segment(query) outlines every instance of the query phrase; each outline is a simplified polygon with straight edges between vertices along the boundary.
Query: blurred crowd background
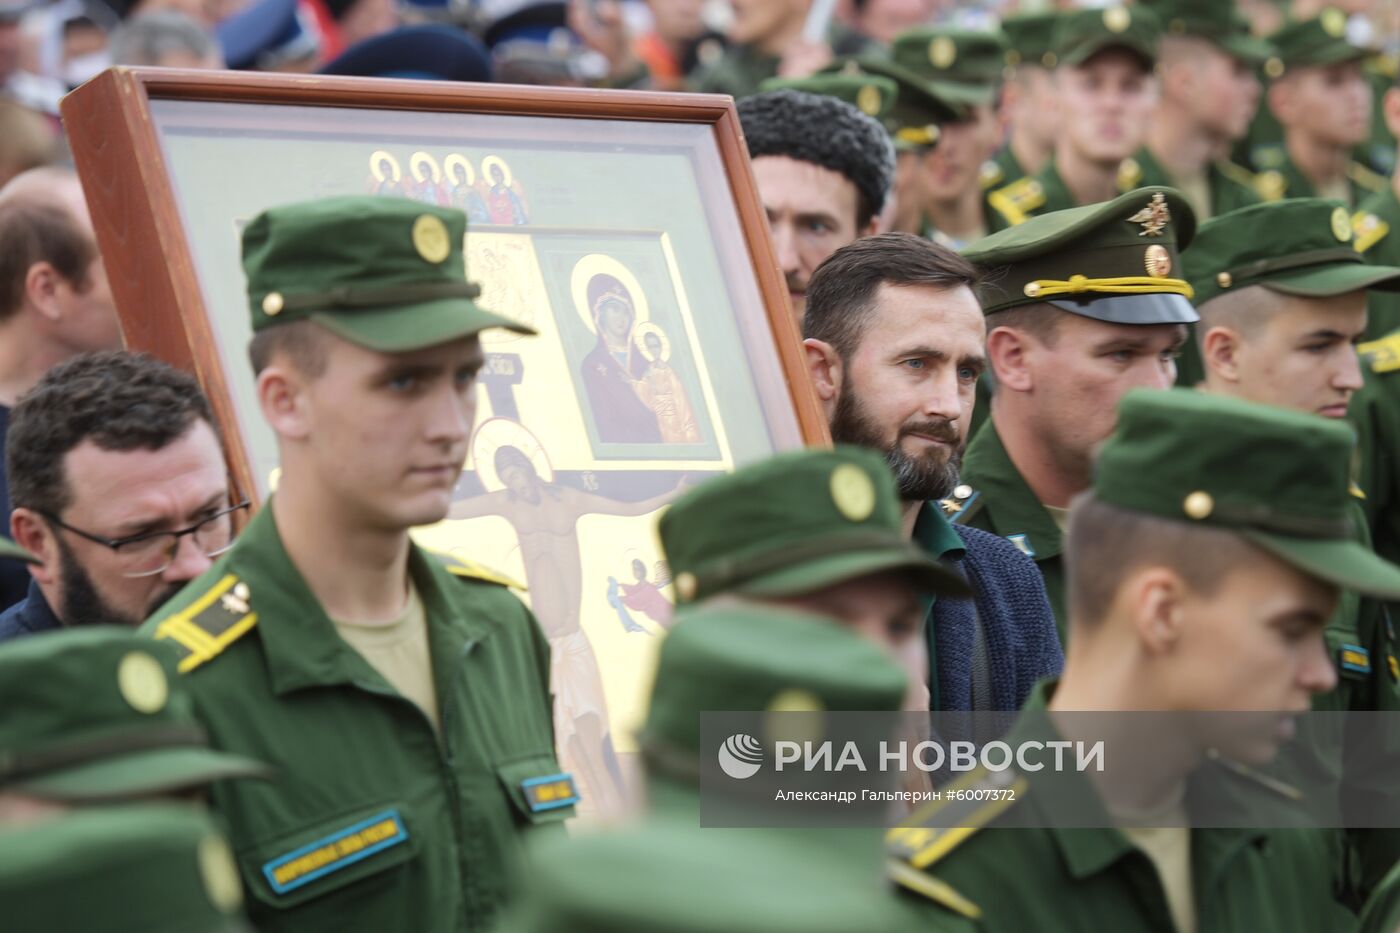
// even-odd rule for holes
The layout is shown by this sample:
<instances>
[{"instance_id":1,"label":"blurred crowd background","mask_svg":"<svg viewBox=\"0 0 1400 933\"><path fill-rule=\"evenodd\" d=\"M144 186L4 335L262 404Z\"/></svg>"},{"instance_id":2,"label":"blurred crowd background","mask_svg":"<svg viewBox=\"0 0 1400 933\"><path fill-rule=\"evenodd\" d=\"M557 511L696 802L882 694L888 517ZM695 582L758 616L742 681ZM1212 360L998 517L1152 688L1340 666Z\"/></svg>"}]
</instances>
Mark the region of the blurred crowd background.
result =
<instances>
[{"instance_id":1,"label":"blurred crowd background","mask_svg":"<svg viewBox=\"0 0 1400 933\"><path fill-rule=\"evenodd\" d=\"M330 74L553 85L745 92L716 78L732 74L737 61L756 67L761 76L803 77L817 72L844 56L878 54L899 32L928 23L986 28L1013 14L1098 5L1061 0L836 0L823 40L810 40L809 17L824 14L827 0L379 0L0 0L0 184L27 168L67 160L57 106L63 95L112 64ZM1348 41L1376 50L1376 68L1393 76L1400 45L1400 3L1395 0L1345 0L1325 3L1348 14ZM1314 16L1324 7L1323 0L1244 0L1239 5L1255 35L1269 36L1287 19Z\"/></svg>"}]
</instances>

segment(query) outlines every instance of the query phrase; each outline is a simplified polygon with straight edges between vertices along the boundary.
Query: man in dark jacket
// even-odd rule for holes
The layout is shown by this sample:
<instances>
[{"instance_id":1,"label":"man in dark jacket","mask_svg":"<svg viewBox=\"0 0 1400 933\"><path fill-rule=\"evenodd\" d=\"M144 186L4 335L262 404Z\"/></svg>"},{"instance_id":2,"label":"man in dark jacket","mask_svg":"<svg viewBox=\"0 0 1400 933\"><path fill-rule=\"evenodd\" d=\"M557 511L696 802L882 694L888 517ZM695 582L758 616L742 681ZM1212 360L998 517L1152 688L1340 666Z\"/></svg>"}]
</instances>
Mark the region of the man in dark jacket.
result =
<instances>
[{"instance_id":1,"label":"man in dark jacket","mask_svg":"<svg viewBox=\"0 0 1400 933\"><path fill-rule=\"evenodd\" d=\"M1020 707L1036 680L1059 672L1064 660L1043 583L1033 563L1010 542L985 532L950 525L937 503L959 488L959 467L978 379L986 365L984 318L972 289L977 277L975 269L950 249L907 234L889 234L860 240L835 252L816 272L809 287L804 333L810 371L836 441L879 450L894 473L903 503L903 532L929 554L963 576L972 587L972 599L936 597L927 611L927 636L930 707L939 710L1011 710Z\"/></svg>"},{"instance_id":2,"label":"man in dark jacket","mask_svg":"<svg viewBox=\"0 0 1400 933\"><path fill-rule=\"evenodd\" d=\"M31 568L28 595L0 615L0 641L62 627L97 624L137 625L212 563L211 558L232 544L233 518L240 506L230 501L226 466L208 403L192 376L145 356L119 351L76 357L49 370L12 410L6 442L9 486L14 510L9 520L16 542L43 560Z\"/></svg>"}]
</instances>

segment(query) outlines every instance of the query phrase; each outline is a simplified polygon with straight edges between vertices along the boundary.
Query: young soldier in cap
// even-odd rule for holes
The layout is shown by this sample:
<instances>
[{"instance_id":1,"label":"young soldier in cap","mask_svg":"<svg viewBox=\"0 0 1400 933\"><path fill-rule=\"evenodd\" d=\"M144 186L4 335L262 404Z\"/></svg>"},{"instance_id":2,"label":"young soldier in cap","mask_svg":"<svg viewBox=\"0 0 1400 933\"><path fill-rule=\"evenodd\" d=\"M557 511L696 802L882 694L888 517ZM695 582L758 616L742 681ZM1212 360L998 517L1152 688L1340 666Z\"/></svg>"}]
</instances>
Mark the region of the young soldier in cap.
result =
<instances>
[{"instance_id":1,"label":"young soldier in cap","mask_svg":"<svg viewBox=\"0 0 1400 933\"><path fill-rule=\"evenodd\" d=\"M894 171L894 152L882 124L841 100L798 91L780 90L758 94L738 102L738 112L780 265L787 282L792 310L800 325L804 311L807 283L818 265L840 246L875 232L879 216L891 189Z\"/></svg>"},{"instance_id":2,"label":"young soldier in cap","mask_svg":"<svg viewBox=\"0 0 1400 933\"><path fill-rule=\"evenodd\" d=\"M1234 143L1245 137L1259 104L1261 89L1254 70L1272 53L1269 45L1249 35L1248 25L1236 11L1232 0L1156 0L1146 4L1160 16L1164 29L1158 56L1160 100L1147 127L1145 145L1134 155L1144 185L1170 185L1182 192L1201 221L1259 201L1251 173L1221 157Z\"/></svg>"},{"instance_id":3,"label":"young soldier in cap","mask_svg":"<svg viewBox=\"0 0 1400 933\"><path fill-rule=\"evenodd\" d=\"M869 448L882 455L896 477L901 509L901 532L931 557L957 569L972 584L973 600L938 598L925 614L931 698L936 709L1008 710L1017 708L1035 681L1059 668L1060 656L1054 622L1040 578L1030 560L1012 544L982 530L951 527L936 501L957 495L961 459L978 376L985 366L983 317L973 292L976 269L946 247L906 234L888 234L859 241L835 253L813 277L812 300L804 330L810 372L836 442Z\"/></svg>"},{"instance_id":4,"label":"young soldier in cap","mask_svg":"<svg viewBox=\"0 0 1400 933\"><path fill-rule=\"evenodd\" d=\"M5 903L7 933L126 933L246 933L249 929L243 915L243 890L230 846L205 813L190 806L144 804L115 808L99 808L65 816L39 826L0 833L0 899Z\"/></svg>"},{"instance_id":5,"label":"young soldier in cap","mask_svg":"<svg viewBox=\"0 0 1400 933\"><path fill-rule=\"evenodd\" d=\"M1039 173L988 192L988 201L1009 226L1023 222L1027 217L1107 200L1141 184L1141 170L1130 158L1143 143L1157 91L1153 71L1160 29L1156 16L1143 7L1114 6L1065 13L1055 21L1050 50L1056 61L1054 76L1059 105L1060 132L1051 159Z\"/></svg>"},{"instance_id":6,"label":"young soldier in cap","mask_svg":"<svg viewBox=\"0 0 1400 933\"><path fill-rule=\"evenodd\" d=\"M409 539L408 529L444 518L464 459L475 415L475 380L483 361L478 334L490 326L532 332L476 305L463 260L465 214L394 198L340 197L273 208L252 219L242 236L254 336L250 349L262 412L278 437L281 471L277 492L212 568L146 624L143 631L178 648L184 681L217 747L255 754L283 768L284 780L259 794L221 783L212 801L227 821L253 901L253 922L265 932L333 927L345 931L393 929L411 916L420 931L480 930L508 897L505 866L524 832L566 819L576 796L552 749L548 648L535 618L503 585L453 575Z\"/></svg>"},{"instance_id":7,"label":"young soldier in cap","mask_svg":"<svg viewBox=\"0 0 1400 933\"><path fill-rule=\"evenodd\" d=\"M1279 720L1305 713L1312 697L1337 683L1322 633L1342 587L1391 598L1400 592L1400 568L1380 560L1352 537L1347 472L1352 439L1346 427L1316 417L1185 390L1133 392L1124 399L1117 427L1098 459L1092 490L1076 499L1070 523L1068 563L1072 636L1063 678L1041 686L1006 739L1013 749L1028 741L1105 739L1109 744L1102 773L1043 765L1039 771L1013 769L968 778L972 788L1014 788L1017 797L960 817L949 794L889 836L894 854L979 903L985 931L1218 930L1316 931L1348 928L1351 916L1333 900L1328 849L1316 831L1255 829L1261 822L1198 819L1206 780L1231 797L1283 803L1291 789L1258 777L1251 768L1273 758L1285 734ZM1255 713L1248 718L1221 716L1230 711Z\"/></svg>"},{"instance_id":8,"label":"young soldier in cap","mask_svg":"<svg viewBox=\"0 0 1400 933\"><path fill-rule=\"evenodd\" d=\"M175 652L167 645L153 643L124 628L90 627L38 635L0 647L0 766L0 829L46 819L72 808L162 796L177 797L197 793L214 781L271 776L271 768L248 758L212 749L194 716L192 702L177 679Z\"/></svg>"},{"instance_id":9,"label":"young soldier in cap","mask_svg":"<svg viewBox=\"0 0 1400 933\"><path fill-rule=\"evenodd\" d=\"M1050 41L1058 13L1051 11L1015 15L1002 20L1002 29L1008 40L1006 79L1001 91L1000 114L1006 125L1006 141L991 161L996 170L984 172L983 180L987 188L999 188L1041 171L1053 152L1059 128L1053 73L1055 58L1050 52Z\"/></svg>"},{"instance_id":10,"label":"young soldier in cap","mask_svg":"<svg viewBox=\"0 0 1400 933\"><path fill-rule=\"evenodd\" d=\"M1144 188L1108 202L1040 216L974 244L963 255L984 273L978 293L988 326L987 351L996 386L990 420L970 442L963 464L963 483L944 504L955 521L1006 537L1037 562L1064 638L1065 600L1061 554L1069 501L1090 485L1093 449L1113 430L1118 400L1133 387L1169 388L1175 378L1174 357L1187 338L1186 325L1197 320L1177 251L1190 241L1196 223L1188 205L1170 188Z\"/></svg>"},{"instance_id":11,"label":"young soldier in cap","mask_svg":"<svg viewBox=\"0 0 1400 933\"><path fill-rule=\"evenodd\" d=\"M895 97L889 108L880 117L893 141L896 157L895 177L892 192L880 219L879 230L919 233L923 225L923 165L925 157L937 146L944 127L967 119L969 113L962 89L934 83L909 70L885 60L868 56L857 59L846 59L830 65L826 72L852 76L877 76L893 82L896 87Z\"/></svg>"},{"instance_id":12,"label":"young soldier in cap","mask_svg":"<svg viewBox=\"0 0 1400 933\"><path fill-rule=\"evenodd\" d=\"M1266 64L1266 74L1273 79L1267 93L1269 109L1283 129L1281 146L1253 146L1250 155L1260 173L1255 183L1265 201L1289 197L1327 197L1354 206L1385 187L1385 179L1352 159L1355 147L1369 139L1372 113L1372 88L1361 67L1367 51L1348 42L1346 15L1331 7L1315 18L1289 24L1270 37L1278 56Z\"/></svg>"},{"instance_id":13,"label":"young soldier in cap","mask_svg":"<svg viewBox=\"0 0 1400 933\"><path fill-rule=\"evenodd\" d=\"M911 544L902 534L900 502L888 468L875 452L843 446L832 451L806 450L782 454L707 482L676 500L659 521L659 533L681 605L727 594L832 616L902 658L920 644L921 595L963 597L970 593L964 581Z\"/></svg>"},{"instance_id":14,"label":"young soldier in cap","mask_svg":"<svg viewBox=\"0 0 1400 933\"><path fill-rule=\"evenodd\" d=\"M937 145L923 155L920 177L923 217L923 235L954 249L1002 226L997 215L988 209L984 194L996 178L995 165L988 160L1001 141L994 105L1007 51L1006 37L998 31L974 31L941 27L924 27L900 34L892 46L893 65L934 86L945 98L966 106L964 117L943 125Z\"/></svg>"},{"instance_id":15,"label":"young soldier in cap","mask_svg":"<svg viewBox=\"0 0 1400 933\"><path fill-rule=\"evenodd\" d=\"M1350 401L1362 387L1361 363L1354 348L1365 330L1367 289L1400 290L1400 268L1367 265L1354 250L1348 211L1337 201L1303 197L1248 207L1204 223L1183 258L1201 318L1196 337L1205 372L1202 388L1208 392L1340 420L1347 418ZM1400 710L1400 687L1388 661L1395 656L1393 624L1378 603L1346 590L1327 629L1328 646L1341 674L1337 689L1314 697L1316 709L1340 711ZM1375 884L1400 855L1400 832L1372 830L1351 835L1362 859L1361 891ZM1371 540L1362 506L1366 494L1352 485L1357 540L1369 547ZM1322 763L1340 779L1339 769L1346 740L1341 734L1332 749L1336 760ZM1395 759L1387 774L1400 767L1400 748L1386 757ZM1355 799L1364 790L1351 786L1344 792ZM1381 754L1373 744L1365 754ZM1393 484L1377 476L1386 489Z\"/></svg>"},{"instance_id":16,"label":"young soldier in cap","mask_svg":"<svg viewBox=\"0 0 1400 933\"><path fill-rule=\"evenodd\" d=\"M927 896L927 910L897 898L883 879L878 812L867 812L871 828L701 828L701 804L740 808L758 805L744 783L717 771L711 748L701 747L703 714L782 711L769 732L806 725L823 711L890 713L901 708L905 678L884 651L827 618L778 609L731 605L687 607L661 647L654 689L640 740L647 791L645 822L640 828L535 847L528 886L501 933L552 933L560 931L712 933L719 930L755 933L932 930L971 930L981 908L943 883L911 872L902 876ZM860 786L873 789L889 781L874 773L860 775ZM893 727L898 717L871 717Z\"/></svg>"}]
</instances>

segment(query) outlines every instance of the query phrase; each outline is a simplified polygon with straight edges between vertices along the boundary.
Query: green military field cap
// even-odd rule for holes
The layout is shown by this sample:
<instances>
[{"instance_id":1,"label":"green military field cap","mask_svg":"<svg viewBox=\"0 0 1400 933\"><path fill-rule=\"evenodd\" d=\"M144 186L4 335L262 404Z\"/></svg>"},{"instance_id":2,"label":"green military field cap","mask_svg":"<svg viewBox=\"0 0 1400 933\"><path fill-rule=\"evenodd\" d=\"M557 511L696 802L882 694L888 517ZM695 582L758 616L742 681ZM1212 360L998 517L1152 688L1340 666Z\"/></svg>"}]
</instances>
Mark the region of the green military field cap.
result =
<instances>
[{"instance_id":1,"label":"green military field cap","mask_svg":"<svg viewBox=\"0 0 1400 933\"><path fill-rule=\"evenodd\" d=\"M833 97L855 106L865 114L883 122L885 118L894 105L898 86L889 78L867 74L824 73L802 78L767 78L760 86L759 91L784 90L794 90Z\"/></svg>"},{"instance_id":2,"label":"green military field cap","mask_svg":"<svg viewBox=\"0 0 1400 933\"><path fill-rule=\"evenodd\" d=\"M170 646L141 637L126 628L104 626L68 629L17 639L0 646L0 764L0 789L43 798L76 802L114 800L185 791L221 779L270 776L272 770L261 762L211 749L206 734L193 715L191 700L178 683L174 656Z\"/></svg>"},{"instance_id":3,"label":"green military field cap","mask_svg":"<svg viewBox=\"0 0 1400 933\"><path fill-rule=\"evenodd\" d=\"M0 537L0 558L8 558L36 564L41 563L38 557L18 545L8 538Z\"/></svg>"},{"instance_id":4,"label":"green military field cap","mask_svg":"<svg viewBox=\"0 0 1400 933\"><path fill-rule=\"evenodd\" d=\"M879 857L872 854L868 864L831 858L832 836L757 829L741 833L654 820L639 827L606 834L584 835L562 842L534 846L524 887L496 933L718 933L896 933L950 929L924 909L878 882ZM864 846L864 833L857 830L857 844ZM835 841L850 846L850 834Z\"/></svg>"},{"instance_id":5,"label":"green military field cap","mask_svg":"<svg viewBox=\"0 0 1400 933\"><path fill-rule=\"evenodd\" d=\"M1235 58L1249 62L1263 62L1276 52L1271 44L1252 35L1248 22L1238 10L1233 0L1142 0L1144 6L1153 10L1159 18L1164 34L1170 36L1187 36L1207 39Z\"/></svg>"},{"instance_id":6,"label":"green military field cap","mask_svg":"<svg viewBox=\"0 0 1400 933\"><path fill-rule=\"evenodd\" d=\"M893 82L896 89L893 102L880 118L893 140L897 150L905 151L935 145L945 124L966 119L968 115L966 104L958 102L962 93L956 88L950 88L925 79L889 61L871 56L835 60L824 72L852 76L876 76Z\"/></svg>"},{"instance_id":7,"label":"green military field cap","mask_svg":"<svg viewBox=\"0 0 1400 933\"><path fill-rule=\"evenodd\" d=\"M659 533L681 603L730 592L762 597L798 595L872 573L907 571L926 592L963 596L969 593L964 580L939 565L903 536L900 502L891 473L878 453L848 445L831 450L804 450L785 453L710 480L674 501L660 521Z\"/></svg>"},{"instance_id":8,"label":"green military field cap","mask_svg":"<svg viewBox=\"0 0 1400 933\"><path fill-rule=\"evenodd\" d=\"M1114 6L1064 12L1056 18L1049 52L1054 55L1058 65L1078 66L1105 49L1124 48L1142 58L1150 68L1156 57L1161 31L1160 21L1152 11L1141 6Z\"/></svg>"},{"instance_id":9,"label":"green military field cap","mask_svg":"<svg viewBox=\"0 0 1400 933\"><path fill-rule=\"evenodd\" d=\"M1099 500L1129 510L1175 520L1234 531L1305 572L1346 589L1386 599L1400 598L1400 568L1382 559L1356 538L1350 477L1354 438L1349 426L1316 416L1187 389L1135 390L1123 398L1115 431L1101 448L1092 489Z\"/></svg>"},{"instance_id":10,"label":"green military field cap","mask_svg":"<svg viewBox=\"0 0 1400 933\"><path fill-rule=\"evenodd\" d=\"M1197 305L1257 284L1286 294L1308 297L1330 297L1364 289L1400 291L1400 268L1369 264L1354 248L1349 211L1340 201L1320 198L1295 198L1248 206L1208 220L1201 226L1184 257L1185 273L1193 288Z\"/></svg>"},{"instance_id":11,"label":"green military field cap","mask_svg":"<svg viewBox=\"0 0 1400 933\"><path fill-rule=\"evenodd\" d=\"M9 933L230 933L251 930L242 917L243 891L232 852L206 812L192 805L141 804L87 809L9 831L0 830L0 897L4 904L4 929Z\"/></svg>"},{"instance_id":12,"label":"green military field cap","mask_svg":"<svg viewBox=\"0 0 1400 933\"><path fill-rule=\"evenodd\" d=\"M1113 323L1136 324L1191 323L1199 319L1188 300L1193 292L1182 276L1179 250L1190 242L1195 230L1195 216L1180 193L1168 187L1139 188L1109 201L1040 215L970 244L962 254L986 273L977 291L985 314L1031 304L1046 303L1082 316Z\"/></svg>"},{"instance_id":13,"label":"green military field cap","mask_svg":"<svg viewBox=\"0 0 1400 933\"><path fill-rule=\"evenodd\" d=\"M1060 13L1054 11L1025 13L1010 16L1002 20L1001 28L1008 41L1008 49L1005 55L1006 64L1012 67L1026 65L1053 68L1057 60L1050 53L1054 25Z\"/></svg>"},{"instance_id":14,"label":"green military field cap","mask_svg":"<svg viewBox=\"0 0 1400 933\"><path fill-rule=\"evenodd\" d=\"M1368 50L1353 44L1348 37L1348 17L1342 10L1329 6L1317 16L1307 20L1289 22L1269 37L1277 56L1266 64L1266 73L1273 78L1281 76L1287 69L1327 65L1360 60L1372 53Z\"/></svg>"},{"instance_id":15,"label":"green military field cap","mask_svg":"<svg viewBox=\"0 0 1400 933\"><path fill-rule=\"evenodd\" d=\"M900 709L906 686L905 675L884 649L830 618L780 608L738 604L684 608L660 648L655 683L640 739L649 762L666 772L691 770L700 740L700 713L708 712L782 711L787 712L853 711L888 712Z\"/></svg>"},{"instance_id":16,"label":"green military field cap","mask_svg":"<svg viewBox=\"0 0 1400 933\"><path fill-rule=\"evenodd\" d=\"M937 83L945 97L954 98L960 103L989 105L994 101L997 87L1002 79L1008 45L1005 35L998 30L971 30L940 26L914 28L900 33L892 42L891 57L894 64L925 80Z\"/></svg>"},{"instance_id":17,"label":"green military field cap","mask_svg":"<svg viewBox=\"0 0 1400 933\"><path fill-rule=\"evenodd\" d=\"M408 352L476 334L485 328L500 327L523 334L534 330L485 310L475 303L480 287L467 281L464 254L466 215L461 211L393 197L341 196L271 208L255 217L243 231L243 256L254 332L299 320L312 320L352 343L383 352Z\"/></svg>"}]
</instances>

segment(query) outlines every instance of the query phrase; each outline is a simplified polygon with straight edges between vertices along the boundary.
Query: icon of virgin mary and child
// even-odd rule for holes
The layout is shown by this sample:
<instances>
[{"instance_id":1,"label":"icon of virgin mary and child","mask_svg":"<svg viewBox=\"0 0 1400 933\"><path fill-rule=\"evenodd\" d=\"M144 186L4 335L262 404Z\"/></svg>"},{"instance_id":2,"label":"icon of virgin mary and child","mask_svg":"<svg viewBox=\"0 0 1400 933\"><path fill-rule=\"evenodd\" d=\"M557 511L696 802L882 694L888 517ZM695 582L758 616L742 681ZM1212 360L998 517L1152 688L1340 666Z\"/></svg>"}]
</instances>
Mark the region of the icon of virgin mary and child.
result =
<instances>
[{"instance_id":1,"label":"icon of virgin mary and child","mask_svg":"<svg viewBox=\"0 0 1400 933\"><path fill-rule=\"evenodd\" d=\"M700 434L688 396L676 371L670 366L671 348L666 333L653 322L638 322L637 305L627 287L616 276L600 272L589 279L586 291L588 310L597 338L596 346L583 358L580 371L600 441L614 443L647 443L692 444L700 442Z\"/></svg>"}]
</instances>

